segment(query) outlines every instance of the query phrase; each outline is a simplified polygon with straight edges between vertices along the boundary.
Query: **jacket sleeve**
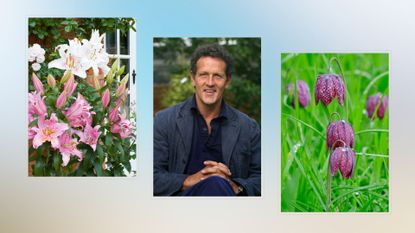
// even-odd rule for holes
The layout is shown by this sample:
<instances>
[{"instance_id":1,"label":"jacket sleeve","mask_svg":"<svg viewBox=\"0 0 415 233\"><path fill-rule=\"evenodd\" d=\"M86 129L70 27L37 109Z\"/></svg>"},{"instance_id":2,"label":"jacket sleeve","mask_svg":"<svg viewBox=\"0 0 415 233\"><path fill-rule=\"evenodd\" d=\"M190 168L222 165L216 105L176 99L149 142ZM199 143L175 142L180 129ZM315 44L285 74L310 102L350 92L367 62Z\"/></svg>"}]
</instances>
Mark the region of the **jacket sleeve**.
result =
<instances>
[{"instance_id":1,"label":"jacket sleeve","mask_svg":"<svg viewBox=\"0 0 415 233\"><path fill-rule=\"evenodd\" d=\"M169 130L174 129L168 121L168 112L160 112L155 116L154 123L154 136L153 140L154 145L153 158L153 164L154 168L153 173L153 192L154 196L169 196L181 190L183 182L188 175L176 173L169 171L169 163L172 161L169 161L169 152L171 144L172 144L171 139L169 141Z\"/></svg>"},{"instance_id":2,"label":"jacket sleeve","mask_svg":"<svg viewBox=\"0 0 415 233\"><path fill-rule=\"evenodd\" d=\"M250 148L251 158L249 168L249 176L246 178L234 178L231 179L243 187L246 195L251 196L261 196L261 134L259 125L255 121L251 120L250 125L251 129L250 144L251 144Z\"/></svg>"}]
</instances>

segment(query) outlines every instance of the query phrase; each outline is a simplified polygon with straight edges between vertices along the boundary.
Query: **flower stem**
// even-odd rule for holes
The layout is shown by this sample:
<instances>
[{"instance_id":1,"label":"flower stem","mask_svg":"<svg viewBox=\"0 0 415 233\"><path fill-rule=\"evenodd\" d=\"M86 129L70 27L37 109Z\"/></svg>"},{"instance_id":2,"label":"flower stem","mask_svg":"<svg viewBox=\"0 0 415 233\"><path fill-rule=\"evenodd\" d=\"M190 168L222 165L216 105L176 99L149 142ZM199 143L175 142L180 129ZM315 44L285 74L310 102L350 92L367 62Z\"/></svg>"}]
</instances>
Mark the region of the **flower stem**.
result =
<instances>
[{"instance_id":1,"label":"flower stem","mask_svg":"<svg viewBox=\"0 0 415 233\"><path fill-rule=\"evenodd\" d=\"M340 70L341 74L341 79L342 77L345 87L345 93L346 115L346 119L348 122L348 104L349 100L348 95L348 91L346 81L345 79L343 70L341 66L340 62L337 57L332 57L329 62L329 70L332 71L331 64L334 60L335 61L337 65ZM339 98L338 96L337 98Z\"/></svg>"},{"instance_id":2,"label":"flower stem","mask_svg":"<svg viewBox=\"0 0 415 233\"><path fill-rule=\"evenodd\" d=\"M330 165L328 165L327 172L327 179L326 196L326 212L330 212L330 208L329 210L331 199L331 178L330 169Z\"/></svg>"}]
</instances>

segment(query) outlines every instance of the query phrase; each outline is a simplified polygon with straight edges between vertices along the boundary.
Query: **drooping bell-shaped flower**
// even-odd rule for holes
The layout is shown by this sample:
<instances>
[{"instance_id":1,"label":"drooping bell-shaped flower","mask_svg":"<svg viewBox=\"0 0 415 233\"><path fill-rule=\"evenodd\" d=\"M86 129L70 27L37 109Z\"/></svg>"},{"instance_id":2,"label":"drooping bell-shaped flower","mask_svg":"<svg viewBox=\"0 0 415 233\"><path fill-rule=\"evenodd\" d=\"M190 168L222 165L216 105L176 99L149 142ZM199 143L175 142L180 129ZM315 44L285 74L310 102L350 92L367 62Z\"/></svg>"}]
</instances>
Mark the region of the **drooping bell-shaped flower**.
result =
<instances>
[{"instance_id":1,"label":"drooping bell-shaped flower","mask_svg":"<svg viewBox=\"0 0 415 233\"><path fill-rule=\"evenodd\" d=\"M327 148L334 148L342 146L344 144L352 148L354 147L354 131L351 125L347 123L343 120L339 121L336 121L330 122L327 128L326 136L326 140Z\"/></svg>"},{"instance_id":2,"label":"drooping bell-shaped flower","mask_svg":"<svg viewBox=\"0 0 415 233\"><path fill-rule=\"evenodd\" d=\"M310 100L310 92L308 84L304 81L302 80L298 80L296 81L296 85L297 91L298 101L301 107L305 107L309 104ZM287 88L288 93L292 93L291 96L291 104L294 108L295 106L295 102L294 87L293 83L290 83Z\"/></svg>"},{"instance_id":3,"label":"drooping bell-shaped flower","mask_svg":"<svg viewBox=\"0 0 415 233\"><path fill-rule=\"evenodd\" d=\"M342 146L344 147L338 147L331 153L329 162L330 170L331 175L333 176L336 174L337 170L340 170L341 175L345 178L351 178L353 175L356 162L356 155L353 149L347 146Z\"/></svg>"},{"instance_id":4,"label":"drooping bell-shaped flower","mask_svg":"<svg viewBox=\"0 0 415 233\"><path fill-rule=\"evenodd\" d=\"M382 98L382 102L380 104L377 110L377 115L379 119L383 119L388 103L388 97L385 95L383 98L381 93L378 93L372 96L369 96L366 102L366 109L369 118L372 118L377 106L379 103L380 99Z\"/></svg>"},{"instance_id":5,"label":"drooping bell-shaped flower","mask_svg":"<svg viewBox=\"0 0 415 233\"><path fill-rule=\"evenodd\" d=\"M344 82L340 76L335 74L323 74L318 76L317 81L315 87L315 102L317 105L320 100L326 107L333 100L336 96L340 105L343 105L344 102L345 88Z\"/></svg>"}]
</instances>

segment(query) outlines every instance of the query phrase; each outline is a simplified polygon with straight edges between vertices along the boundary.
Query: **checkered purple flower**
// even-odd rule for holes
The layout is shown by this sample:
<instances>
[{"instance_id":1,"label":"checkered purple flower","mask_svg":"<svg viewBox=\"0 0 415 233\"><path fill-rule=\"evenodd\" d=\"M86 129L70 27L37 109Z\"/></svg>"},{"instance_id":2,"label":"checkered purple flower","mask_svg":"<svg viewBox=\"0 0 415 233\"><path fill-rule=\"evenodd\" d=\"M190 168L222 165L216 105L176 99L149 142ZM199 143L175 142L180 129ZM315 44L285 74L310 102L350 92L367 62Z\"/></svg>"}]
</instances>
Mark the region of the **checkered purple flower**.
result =
<instances>
[{"instance_id":1,"label":"checkered purple flower","mask_svg":"<svg viewBox=\"0 0 415 233\"><path fill-rule=\"evenodd\" d=\"M345 87L344 83L342 79L339 75L333 74L323 74L318 76L317 81L315 87L315 101L316 105L320 101L326 106L331 103L331 102L337 95L338 103L343 106L344 100L345 91Z\"/></svg>"},{"instance_id":2,"label":"checkered purple flower","mask_svg":"<svg viewBox=\"0 0 415 233\"><path fill-rule=\"evenodd\" d=\"M378 104L382 97L382 93L378 93L372 96L369 96L366 102L366 110L368 114L369 118L372 118ZM385 95L382 100L377 110L377 116L380 118L378 119L383 119L388 103L388 97Z\"/></svg>"},{"instance_id":3,"label":"checkered purple flower","mask_svg":"<svg viewBox=\"0 0 415 233\"><path fill-rule=\"evenodd\" d=\"M352 178L353 175L356 162L356 155L353 149L347 146L343 146L345 147L338 147L334 150L330 156L330 172L333 177L339 169L341 175L345 178Z\"/></svg>"},{"instance_id":4,"label":"checkered purple flower","mask_svg":"<svg viewBox=\"0 0 415 233\"><path fill-rule=\"evenodd\" d=\"M333 149L341 146L345 144L351 148L355 147L354 146L354 131L351 125L347 123L343 120L339 121L330 122L327 128L326 137L326 142L327 148L333 148Z\"/></svg>"},{"instance_id":5,"label":"checkered purple flower","mask_svg":"<svg viewBox=\"0 0 415 233\"><path fill-rule=\"evenodd\" d=\"M296 85L297 91L298 101L301 107L305 108L309 103L311 98L310 96L310 92L308 84L304 81L302 80L298 80L296 81ZM295 102L294 87L293 83L290 83L287 88L288 93L291 93L291 104L294 108L295 106Z\"/></svg>"}]
</instances>

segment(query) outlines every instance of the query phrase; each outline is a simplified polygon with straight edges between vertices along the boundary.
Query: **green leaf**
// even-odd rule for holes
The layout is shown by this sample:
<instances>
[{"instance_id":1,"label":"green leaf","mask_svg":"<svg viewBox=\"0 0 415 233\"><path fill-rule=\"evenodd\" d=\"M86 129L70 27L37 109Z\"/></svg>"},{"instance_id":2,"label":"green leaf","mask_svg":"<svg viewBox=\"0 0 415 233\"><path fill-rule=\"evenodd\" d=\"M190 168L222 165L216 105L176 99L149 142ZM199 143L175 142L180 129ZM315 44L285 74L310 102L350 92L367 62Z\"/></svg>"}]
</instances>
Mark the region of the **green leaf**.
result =
<instances>
[{"instance_id":1,"label":"green leaf","mask_svg":"<svg viewBox=\"0 0 415 233\"><path fill-rule=\"evenodd\" d=\"M53 157L53 166L55 170L59 170L61 162L61 160L60 156L59 156L55 154Z\"/></svg>"},{"instance_id":2,"label":"green leaf","mask_svg":"<svg viewBox=\"0 0 415 233\"><path fill-rule=\"evenodd\" d=\"M34 165L34 167L33 172L35 176L43 176L44 174L43 170L44 168L44 163L40 158L39 161L38 159Z\"/></svg>"},{"instance_id":3,"label":"green leaf","mask_svg":"<svg viewBox=\"0 0 415 233\"><path fill-rule=\"evenodd\" d=\"M105 158L105 156L102 146L99 144L98 143L96 149L97 153L97 157L98 157L100 162L103 162Z\"/></svg>"},{"instance_id":4,"label":"green leaf","mask_svg":"<svg viewBox=\"0 0 415 233\"><path fill-rule=\"evenodd\" d=\"M95 173L96 171L97 176L103 176L103 174L101 164L99 161L94 161Z\"/></svg>"},{"instance_id":5,"label":"green leaf","mask_svg":"<svg viewBox=\"0 0 415 233\"><path fill-rule=\"evenodd\" d=\"M109 132L105 137L105 144L108 146L112 144L112 136Z\"/></svg>"}]
</instances>

